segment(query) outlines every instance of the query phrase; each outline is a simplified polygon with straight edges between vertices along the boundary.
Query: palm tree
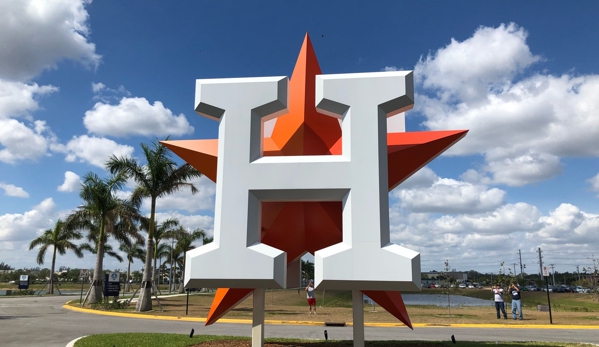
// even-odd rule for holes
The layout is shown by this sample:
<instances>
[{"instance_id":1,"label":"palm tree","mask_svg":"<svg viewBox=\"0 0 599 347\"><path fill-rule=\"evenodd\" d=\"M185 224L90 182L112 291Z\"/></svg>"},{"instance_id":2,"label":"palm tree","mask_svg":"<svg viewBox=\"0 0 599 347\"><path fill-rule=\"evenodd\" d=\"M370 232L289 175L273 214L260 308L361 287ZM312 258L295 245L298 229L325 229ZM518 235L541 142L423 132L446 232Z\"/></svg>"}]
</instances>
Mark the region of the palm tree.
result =
<instances>
[{"instance_id":1,"label":"palm tree","mask_svg":"<svg viewBox=\"0 0 599 347\"><path fill-rule=\"evenodd\" d=\"M177 266L182 267L183 263L184 255L185 255L178 247L174 246L168 246L169 252L167 256L167 261L173 269L173 278L169 280L169 287L174 291L176 281L177 273ZM171 282L172 279L172 284Z\"/></svg>"},{"instance_id":2,"label":"palm tree","mask_svg":"<svg viewBox=\"0 0 599 347\"><path fill-rule=\"evenodd\" d=\"M122 252L124 252L127 258L128 262L127 271L127 275L125 285L125 290L126 292L130 291L130 267L131 263L133 263L135 258L142 260L145 254L145 251L141 242L136 242L132 244L128 245L123 243L119 248Z\"/></svg>"},{"instance_id":3,"label":"palm tree","mask_svg":"<svg viewBox=\"0 0 599 347\"><path fill-rule=\"evenodd\" d=\"M142 142L141 146L146 160L146 165L139 165L135 159L112 156L105 164L112 174L123 174L134 179L137 185L132 195L132 200L139 202L144 198L150 198L150 224L148 230L145 265L142 283L142 289L136 307L136 311L147 311L152 309L151 293L152 283L152 259L155 225L156 202L158 198L172 194L184 188L189 188L194 195L198 190L193 184L188 182L191 179L201 177L201 173L188 164L180 166L170 158L171 152L164 146L155 140L150 147Z\"/></svg>"},{"instance_id":4,"label":"palm tree","mask_svg":"<svg viewBox=\"0 0 599 347\"><path fill-rule=\"evenodd\" d=\"M119 262L123 262L123 258L117 253L114 250L111 245L106 243L106 239L104 242L104 255L107 256L112 257L119 261ZM94 254L97 254L98 246L97 239L93 239L91 240L92 244L88 243L81 244L79 247L82 251L83 250L90 252Z\"/></svg>"},{"instance_id":5,"label":"palm tree","mask_svg":"<svg viewBox=\"0 0 599 347\"><path fill-rule=\"evenodd\" d=\"M66 222L69 229L76 230L88 230L88 239L96 240L97 244L96 250L96 260L93 277L93 288L90 292L89 304L102 301L103 269L103 260L105 252L105 245L108 237L112 237L121 243L130 244L130 238L142 239L134 223L141 219L138 210L139 202L121 199L116 196L116 192L122 188L126 180L125 176L121 174L102 179L94 173L88 173L84 178L80 195L84 203L72 214L68 217Z\"/></svg>"},{"instance_id":6,"label":"palm tree","mask_svg":"<svg viewBox=\"0 0 599 347\"><path fill-rule=\"evenodd\" d=\"M179 287L179 293L185 293L184 284L184 280L186 252L195 248L192 244L195 240L203 239L206 235L204 231L200 229L197 229L192 232L182 232L178 237L176 246L183 255L181 270L182 271L180 284Z\"/></svg>"},{"instance_id":7,"label":"palm tree","mask_svg":"<svg viewBox=\"0 0 599 347\"><path fill-rule=\"evenodd\" d=\"M79 232L67 229L64 222L59 219L53 229L46 230L42 235L30 242L29 251L38 246L41 246L38 252L37 259L37 263L41 266L44 262L44 258L48 247L52 246L53 248L52 263L50 271L49 294L54 294L54 276L56 257L57 252L61 255L65 255L67 250L71 250L80 258L84 257L78 246L71 242L71 240L78 240L82 238L82 236Z\"/></svg>"},{"instance_id":8,"label":"palm tree","mask_svg":"<svg viewBox=\"0 0 599 347\"><path fill-rule=\"evenodd\" d=\"M154 241L153 256L154 263L153 266L153 280L157 281L158 272L157 269L157 259L164 257L164 250L165 252L164 244L159 243L164 239L175 238L179 231L179 224L178 220L174 219L167 219L155 227L155 230L153 234Z\"/></svg>"}]
</instances>

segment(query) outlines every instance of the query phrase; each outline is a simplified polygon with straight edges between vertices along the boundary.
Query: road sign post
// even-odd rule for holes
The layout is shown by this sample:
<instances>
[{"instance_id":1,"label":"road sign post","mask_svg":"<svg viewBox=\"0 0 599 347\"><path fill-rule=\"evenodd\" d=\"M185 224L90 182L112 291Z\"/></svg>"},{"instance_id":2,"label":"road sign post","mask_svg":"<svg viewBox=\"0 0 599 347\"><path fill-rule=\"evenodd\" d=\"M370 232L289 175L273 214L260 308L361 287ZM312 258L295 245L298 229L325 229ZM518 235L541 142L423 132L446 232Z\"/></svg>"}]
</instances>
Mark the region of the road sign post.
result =
<instances>
[{"instance_id":1,"label":"road sign post","mask_svg":"<svg viewBox=\"0 0 599 347\"><path fill-rule=\"evenodd\" d=\"M549 271L547 266L542 266L542 272L543 276L545 279L546 289L548 301L549 314L550 318L550 324L552 324L552 316L550 298L548 284Z\"/></svg>"},{"instance_id":2,"label":"road sign post","mask_svg":"<svg viewBox=\"0 0 599 347\"><path fill-rule=\"evenodd\" d=\"M84 282L84 278L88 276L88 270L86 269L80 269L79 280L80 278L81 284L80 302L81 305L83 299L82 298L83 286Z\"/></svg>"}]
</instances>

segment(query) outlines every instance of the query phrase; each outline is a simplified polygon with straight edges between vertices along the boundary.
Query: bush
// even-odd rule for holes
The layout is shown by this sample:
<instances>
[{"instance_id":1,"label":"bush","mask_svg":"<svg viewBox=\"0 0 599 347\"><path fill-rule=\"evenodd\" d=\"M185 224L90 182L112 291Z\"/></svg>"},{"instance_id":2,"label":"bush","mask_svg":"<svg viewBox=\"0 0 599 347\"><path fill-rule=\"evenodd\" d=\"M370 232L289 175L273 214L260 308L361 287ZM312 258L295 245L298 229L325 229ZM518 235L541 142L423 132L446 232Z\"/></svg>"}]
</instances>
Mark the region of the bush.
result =
<instances>
[{"instance_id":1,"label":"bush","mask_svg":"<svg viewBox=\"0 0 599 347\"><path fill-rule=\"evenodd\" d=\"M19 296L30 295L34 295L35 293L35 291L34 290L26 289L24 290L13 290L11 294L9 295L14 296Z\"/></svg>"},{"instance_id":2,"label":"bush","mask_svg":"<svg viewBox=\"0 0 599 347\"><path fill-rule=\"evenodd\" d=\"M111 302L107 302L95 303L91 305L91 308L95 310L122 310L126 308L127 306L126 301L122 303L116 300L115 300Z\"/></svg>"}]
</instances>

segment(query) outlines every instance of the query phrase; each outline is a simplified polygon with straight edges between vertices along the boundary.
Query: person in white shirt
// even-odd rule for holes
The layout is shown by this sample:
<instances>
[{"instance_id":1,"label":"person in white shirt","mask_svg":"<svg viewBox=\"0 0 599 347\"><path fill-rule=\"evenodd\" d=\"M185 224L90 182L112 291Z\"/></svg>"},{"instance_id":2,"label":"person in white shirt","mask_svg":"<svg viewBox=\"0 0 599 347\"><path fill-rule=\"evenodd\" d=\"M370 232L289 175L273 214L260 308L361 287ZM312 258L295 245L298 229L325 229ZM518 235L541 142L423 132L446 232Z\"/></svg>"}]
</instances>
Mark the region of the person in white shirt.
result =
<instances>
[{"instance_id":1,"label":"person in white shirt","mask_svg":"<svg viewBox=\"0 0 599 347\"><path fill-rule=\"evenodd\" d=\"M494 294L494 298L495 306L497 314L497 319L500 319L500 310L503 315L505 320L506 318L507 320L507 315L505 309L503 296L504 292L500 285L496 285L491 287L491 290Z\"/></svg>"},{"instance_id":2,"label":"person in white shirt","mask_svg":"<svg viewBox=\"0 0 599 347\"><path fill-rule=\"evenodd\" d=\"M304 289L307 293L307 301L309 305L309 310L310 308L309 314L312 314L312 308L314 308L314 314L316 314L316 304L315 293L313 284L312 280L310 280L308 286Z\"/></svg>"}]
</instances>

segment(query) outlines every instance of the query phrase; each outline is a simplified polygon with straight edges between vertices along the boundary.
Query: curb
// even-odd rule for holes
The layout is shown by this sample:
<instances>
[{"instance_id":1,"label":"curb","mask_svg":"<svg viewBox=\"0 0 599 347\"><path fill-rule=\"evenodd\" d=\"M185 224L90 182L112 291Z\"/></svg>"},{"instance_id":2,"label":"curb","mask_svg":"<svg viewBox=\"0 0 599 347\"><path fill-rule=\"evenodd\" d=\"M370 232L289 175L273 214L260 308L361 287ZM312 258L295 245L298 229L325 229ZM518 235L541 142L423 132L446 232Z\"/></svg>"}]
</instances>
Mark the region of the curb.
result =
<instances>
[{"instance_id":1,"label":"curb","mask_svg":"<svg viewBox=\"0 0 599 347\"><path fill-rule=\"evenodd\" d=\"M69 342L66 346L67 347L74 347L75 343L79 340L87 336L83 336L78 338L77 338Z\"/></svg>"},{"instance_id":2,"label":"curb","mask_svg":"<svg viewBox=\"0 0 599 347\"><path fill-rule=\"evenodd\" d=\"M511 329L557 329L586 330L597 329L597 326L575 325L539 325L525 324L519 325L497 324L443 324L421 323L413 323L412 327L431 328L488 328ZM101 311L70 306L66 304L62 308L77 312L125 318L150 319L168 321L199 322L206 323L206 318L183 317L150 315ZM324 326L326 322L294 321L270 320L265 320L266 324L287 325ZM405 327L404 323L365 323L365 327L380 327L384 328L391 327ZM221 318L217 322L232 324L252 324L252 320L248 319L229 319ZM353 326L353 323L347 323L346 326Z\"/></svg>"}]
</instances>

